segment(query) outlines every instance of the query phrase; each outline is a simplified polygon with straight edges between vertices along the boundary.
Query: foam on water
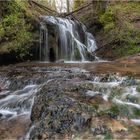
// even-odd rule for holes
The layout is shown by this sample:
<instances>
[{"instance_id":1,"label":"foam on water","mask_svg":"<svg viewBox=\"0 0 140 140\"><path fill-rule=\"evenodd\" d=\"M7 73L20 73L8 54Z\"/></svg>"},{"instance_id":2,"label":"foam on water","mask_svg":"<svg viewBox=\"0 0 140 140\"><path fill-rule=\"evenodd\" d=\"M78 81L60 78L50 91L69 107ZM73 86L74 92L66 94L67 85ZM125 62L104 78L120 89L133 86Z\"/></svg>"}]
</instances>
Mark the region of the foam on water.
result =
<instances>
[{"instance_id":1,"label":"foam on water","mask_svg":"<svg viewBox=\"0 0 140 140\"><path fill-rule=\"evenodd\" d=\"M132 122L136 125L140 126L140 119L131 119Z\"/></svg>"},{"instance_id":2,"label":"foam on water","mask_svg":"<svg viewBox=\"0 0 140 140\"><path fill-rule=\"evenodd\" d=\"M137 104L135 103L122 101L118 99L114 98L113 101L113 102L117 104L126 105L134 107L138 109L140 109L140 104Z\"/></svg>"},{"instance_id":3,"label":"foam on water","mask_svg":"<svg viewBox=\"0 0 140 140\"><path fill-rule=\"evenodd\" d=\"M39 87L40 86L34 85L27 85L27 86L20 90L18 90L14 92L7 91L3 92L2 91L2 95L7 93L10 95L6 95L8 96L2 98L0 101L0 113L2 117L1 118L1 119L5 118L6 120L6 116L10 117L17 116L22 114L26 114L30 115L32 106L33 104L33 98L36 92L38 91ZM1 95L1 92L0 94Z\"/></svg>"}]
</instances>

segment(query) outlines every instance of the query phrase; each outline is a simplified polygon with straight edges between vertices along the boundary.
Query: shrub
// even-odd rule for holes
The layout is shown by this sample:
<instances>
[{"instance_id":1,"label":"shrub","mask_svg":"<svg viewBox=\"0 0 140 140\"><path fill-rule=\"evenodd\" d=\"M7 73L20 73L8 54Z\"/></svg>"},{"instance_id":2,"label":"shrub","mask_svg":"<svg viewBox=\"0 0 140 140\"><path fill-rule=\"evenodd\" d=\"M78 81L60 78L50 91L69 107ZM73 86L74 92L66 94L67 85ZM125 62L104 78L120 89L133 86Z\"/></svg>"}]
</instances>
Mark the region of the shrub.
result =
<instances>
[{"instance_id":1,"label":"shrub","mask_svg":"<svg viewBox=\"0 0 140 140\"><path fill-rule=\"evenodd\" d=\"M6 38L7 43L9 44L8 46L8 50L12 50L16 51L19 55L17 57L23 58L24 56L28 54L28 50L32 43L34 36L32 30L33 27L32 26L28 21L29 16L28 18L26 15L25 8L26 10L25 3L21 1L12 0L14 1L9 1L5 3L4 8L5 9L6 9L4 14L3 15L2 19L0 23L0 40Z\"/></svg>"},{"instance_id":2,"label":"shrub","mask_svg":"<svg viewBox=\"0 0 140 140\"><path fill-rule=\"evenodd\" d=\"M140 30L139 30L136 28L135 27L133 23L134 23L134 19L140 16L140 5L136 2L128 2L126 3L118 3L114 5L109 5L109 6L106 11L99 16L99 20L103 26L104 28L104 32L110 34L114 38L112 39L117 40L117 44L114 45L116 49L115 48L115 53L117 53L119 57L122 56L133 55L131 54L139 53L140 51L139 41L140 35Z\"/></svg>"},{"instance_id":3,"label":"shrub","mask_svg":"<svg viewBox=\"0 0 140 140\"><path fill-rule=\"evenodd\" d=\"M111 7L109 8L108 8L106 12L100 16L99 20L104 26L104 28L105 32L111 30L115 28L115 16Z\"/></svg>"}]
</instances>

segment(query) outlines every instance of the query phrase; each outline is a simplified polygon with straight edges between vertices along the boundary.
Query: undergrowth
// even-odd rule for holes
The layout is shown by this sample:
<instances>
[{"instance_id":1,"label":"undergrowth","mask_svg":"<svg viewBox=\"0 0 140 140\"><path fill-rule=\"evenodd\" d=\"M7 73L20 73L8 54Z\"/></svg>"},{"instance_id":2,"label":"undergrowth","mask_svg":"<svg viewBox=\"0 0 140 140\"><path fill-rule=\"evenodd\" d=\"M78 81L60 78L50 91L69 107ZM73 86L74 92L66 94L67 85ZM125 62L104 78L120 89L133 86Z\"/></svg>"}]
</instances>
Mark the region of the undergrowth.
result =
<instances>
[{"instance_id":1,"label":"undergrowth","mask_svg":"<svg viewBox=\"0 0 140 140\"><path fill-rule=\"evenodd\" d=\"M136 28L135 25L137 18L140 17L140 4L137 2L133 2L121 3L120 1L120 3L113 5L109 5L105 13L102 13L99 17L99 19L102 24L104 28L103 28L105 33L109 34L114 36L114 40L117 40L117 44L114 44L113 48L115 48L115 53L120 56L125 56L134 54L140 52L140 40L139 42L140 34L140 29Z\"/></svg>"},{"instance_id":2,"label":"undergrowth","mask_svg":"<svg viewBox=\"0 0 140 140\"><path fill-rule=\"evenodd\" d=\"M25 1L22 1L14 0L12 1L5 1L1 3L2 8L3 7L2 11L3 15L2 14L2 19L0 22L0 39L1 43L0 48L1 51L5 50L10 52L11 50L17 52L17 57L24 58L24 56L28 54L28 50L29 48L32 44L34 37L35 37L33 31L32 33L33 27L30 23L31 17L32 19L30 12L27 11L27 5Z\"/></svg>"}]
</instances>

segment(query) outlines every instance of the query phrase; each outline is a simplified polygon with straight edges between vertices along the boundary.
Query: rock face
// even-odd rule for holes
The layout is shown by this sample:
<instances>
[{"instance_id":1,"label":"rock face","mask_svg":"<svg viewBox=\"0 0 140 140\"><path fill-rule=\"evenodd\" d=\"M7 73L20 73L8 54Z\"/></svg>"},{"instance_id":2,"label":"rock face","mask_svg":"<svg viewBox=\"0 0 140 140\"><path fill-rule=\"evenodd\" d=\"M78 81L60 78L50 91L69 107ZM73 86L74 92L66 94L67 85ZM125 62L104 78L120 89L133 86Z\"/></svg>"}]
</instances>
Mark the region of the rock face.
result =
<instances>
[{"instance_id":1,"label":"rock face","mask_svg":"<svg viewBox=\"0 0 140 140\"><path fill-rule=\"evenodd\" d=\"M27 55L22 59L16 56L20 55L18 53L14 51L6 52L0 52L0 65L4 65L16 63L21 62L24 60L24 61L31 60L29 61L35 60L39 60L39 42L37 42L31 47L30 47L28 51L29 51L29 54Z\"/></svg>"},{"instance_id":2,"label":"rock face","mask_svg":"<svg viewBox=\"0 0 140 140\"><path fill-rule=\"evenodd\" d=\"M85 128L89 127L91 119L91 115L88 113L86 113L86 110L81 111L79 105L80 107L80 103L79 103L74 99L67 96L67 90L61 88L59 84L55 84L55 86L51 86L56 82L52 81L49 85L44 85L40 92L36 97L35 100L35 104L32 111L31 119L36 126L36 122L40 122L38 123L36 128L32 131L31 135L31 139L37 139L42 138L40 139L51 138L55 139L59 138L63 138L64 139L66 135L70 137L72 136L72 134ZM38 104L37 106L35 105Z\"/></svg>"},{"instance_id":3,"label":"rock face","mask_svg":"<svg viewBox=\"0 0 140 140\"><path fill-rule=\"evenodd\" d=\"M15 52L11 53L13 52L9 53L4 53L0 54L0 65L5 64L9 64L17 61L17 60Z\"/></svg>"},{"instance_id":4,"label":"rock face","mask_svg":"<svg viewBox=\"0 0 140 140\"><path fill-rule=\"evenodd\" d=\"M87 30L85 26L81 23L77 21L71 20L67 18L63 18L51 16L42 16L41 19L41 29L40 38L41 42L40 53L40 59L43 61L53 61L51 62L57 61L62 59L68 61L86 61L90 59L94 59L95 55L94 52L97 48L94 38L91 33L87 32Z\"/></svg>"},{"instance_id":5,"label":"rock face","mask_svg":"<svg viewBox=\"0 0 140 140\"><path fill-rule=\"evenodd\" d=\"M124 56L128 56L132 54L135 54L140 52L139 45L140 43L137 37L140 36L139 28L140 26L140 22L139 18L140 16L139 12L140 10L139 3L140 2L136 1L131 2L126 0L124 1L119 0L117 1L112 0L108 1L93 1L93 4L73 14L76 18L84 23L90 32L94 35L97 45L99 49L96 52L97 56L101 57L102 58L112 60L117 59ZM91 1L87 1L87 3L89 2Z\"/></svg>"}]
</instances>

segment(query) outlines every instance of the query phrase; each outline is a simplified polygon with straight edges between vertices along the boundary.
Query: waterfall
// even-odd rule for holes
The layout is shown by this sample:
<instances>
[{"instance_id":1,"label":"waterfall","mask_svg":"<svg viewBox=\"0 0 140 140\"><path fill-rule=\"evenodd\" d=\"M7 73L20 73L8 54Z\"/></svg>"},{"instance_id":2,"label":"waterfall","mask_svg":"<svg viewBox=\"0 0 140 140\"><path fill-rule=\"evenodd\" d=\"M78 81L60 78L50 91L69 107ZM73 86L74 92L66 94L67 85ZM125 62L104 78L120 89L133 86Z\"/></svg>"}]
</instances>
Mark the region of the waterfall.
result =
<instances>
[{"instance_id":1,"label":"waterfall","mask_svg":"<svg viewBox=\"0 0 140 140\"><path fill-rule=\"evenodd\" d=\"M56 61L60 60L69 61L86 61L94 58L93 52L97 49L96 43L92 34L88 32L87 32L86 28L83 24L69 19L61 18L50 16L43 16L41 17L40 30L40 60L43 61Z\"/></svg>"}]
</instances>

